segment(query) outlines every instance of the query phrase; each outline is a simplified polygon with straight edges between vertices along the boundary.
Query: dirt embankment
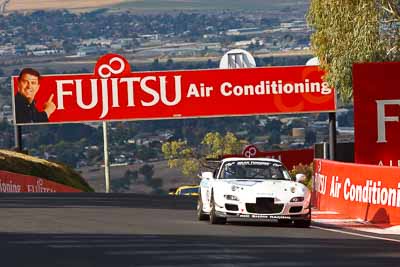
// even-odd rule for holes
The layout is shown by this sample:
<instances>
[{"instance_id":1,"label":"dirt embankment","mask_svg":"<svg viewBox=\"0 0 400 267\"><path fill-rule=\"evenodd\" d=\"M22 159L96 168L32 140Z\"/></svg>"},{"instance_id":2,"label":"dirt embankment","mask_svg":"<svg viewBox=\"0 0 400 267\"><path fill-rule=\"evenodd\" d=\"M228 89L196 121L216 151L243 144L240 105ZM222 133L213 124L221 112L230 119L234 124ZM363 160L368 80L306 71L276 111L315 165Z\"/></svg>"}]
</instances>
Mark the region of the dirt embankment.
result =
<instances>
[{"instance_id":1,"label":"dirt embankment","mask_svg":"<svg viewBox=\"0 0 400 267\"><path fill-rule=\"evenodd\" d=\"M0 149L0 170L38 177L81 190L85 192L90 192L94 191L84 179L73 169L63 164L49 161L17 152Z\"/></svg>"}]
</instances>

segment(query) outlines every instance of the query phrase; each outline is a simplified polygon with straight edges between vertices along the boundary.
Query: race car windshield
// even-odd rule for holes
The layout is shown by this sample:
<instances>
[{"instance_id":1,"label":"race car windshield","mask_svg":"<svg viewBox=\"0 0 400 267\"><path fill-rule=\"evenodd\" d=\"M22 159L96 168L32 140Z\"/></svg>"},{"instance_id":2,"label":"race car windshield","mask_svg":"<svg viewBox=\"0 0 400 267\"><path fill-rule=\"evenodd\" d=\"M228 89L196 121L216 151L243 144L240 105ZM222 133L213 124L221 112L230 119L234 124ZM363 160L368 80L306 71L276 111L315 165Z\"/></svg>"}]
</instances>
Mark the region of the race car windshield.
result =
<instances>
[{"instance_id":1,"label":"race car windshield","mask_svg":"<svg viewBox=\"0 0 400 267\"><path fill-rule=\"evenodd\" d=\"M236 161L234 162L226 162L223 167L220 177L222 179L251 179L274 180L291 180L290 176L288 172L281 164L268 162L258 161Z\"/></svg>"}]
</instances>

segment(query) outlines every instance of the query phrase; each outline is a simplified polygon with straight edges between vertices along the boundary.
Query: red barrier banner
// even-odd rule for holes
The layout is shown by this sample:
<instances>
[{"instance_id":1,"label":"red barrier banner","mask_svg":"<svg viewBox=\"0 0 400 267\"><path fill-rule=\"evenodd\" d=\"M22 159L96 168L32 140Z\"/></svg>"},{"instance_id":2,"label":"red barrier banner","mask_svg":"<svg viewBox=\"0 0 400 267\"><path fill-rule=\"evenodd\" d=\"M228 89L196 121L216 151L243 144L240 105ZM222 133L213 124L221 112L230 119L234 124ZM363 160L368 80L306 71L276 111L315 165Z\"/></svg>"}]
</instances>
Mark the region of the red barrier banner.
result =
<instances>
[{"instance_id":1,"label":"red barrier banner","mask_svg":"<svg viewBox=\"0 0 400 267\"><path fill-rule=\"evenodd\" d=\"M17 124L78 122L90 121L139 120L252 115L261 114L328 112L336 110L335 91L322 78L325 72L314 66L277 67L242 69L139 72L132 72L126 59L116 54L109 54L100 58L95 67L93 74L62 75L47 75L37 79L38 72L31 69L22 69L20 76L12 78L15 120Z\"/></svg>"},{"instance_id":2,"label":"red barrier banner","mask_svg":"<svg viewBox=\"0 0 400 267\"><path fill-rule=\"evenodd\" d=\"M11 192L16 192L14 193L23 192L31 192L40 193L47 192L51 193L62 192L82 192L80 190L44 179L36 177L3 171L0 171L0 193Z\"/></svg>"},{"instance_id":3,"label":"red barrier banner","mask_svg":"<svg viewBox=\"0 0 400 267\"><path fill-rule=\"evenodd\" d=\"M316 159L314 162L314 172L313 189L315 198L313 202L319 210L335 211L352 218L357 218L375 223L400 224L400 168L359 164L355 164Z\"/></svg>"},{"instance_id":4,"label":"red barrier banner","mask_svg":"<svg viewBox=\"0 0 400 267\"><path fill-rule=\"evenodd\" d=\"M356 163L375 164L390 166L400 166L400 140L399 136L400 128L400 62L389 62L385 63L376 63L354 64L353 71L354 118L355 136L355 159Z\"/></svg>"}]
</instances>

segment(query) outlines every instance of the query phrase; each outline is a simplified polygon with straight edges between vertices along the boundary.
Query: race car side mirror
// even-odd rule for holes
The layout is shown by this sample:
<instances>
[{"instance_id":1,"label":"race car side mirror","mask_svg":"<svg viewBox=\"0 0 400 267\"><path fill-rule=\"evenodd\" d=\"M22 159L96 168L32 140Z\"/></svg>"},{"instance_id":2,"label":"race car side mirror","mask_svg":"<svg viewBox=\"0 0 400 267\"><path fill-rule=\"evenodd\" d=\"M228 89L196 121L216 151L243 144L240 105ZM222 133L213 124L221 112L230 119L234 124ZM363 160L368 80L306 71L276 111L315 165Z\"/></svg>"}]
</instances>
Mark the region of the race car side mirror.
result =
<instances>
[{"instance_id":1,"label":"race car side mirror","mask_svg":"<svg viewBox=\"0 0 400 267\"><path fill-rule=\"evenodd\" d=\"M296 175L296 182L302 183L306 181L306 176L303 174L299 173L297 174Z\"/></svg>"},{"instance_id":2,"label":"race car side mirror","mask_svg":"<svg viewBox=\"0 0 400 267\"><path fill-rule=\"evenodd\" d=\"M211 172L202 172L201 177L203 179L213 179L213 173Z\"/></svg>"}]
</instances>

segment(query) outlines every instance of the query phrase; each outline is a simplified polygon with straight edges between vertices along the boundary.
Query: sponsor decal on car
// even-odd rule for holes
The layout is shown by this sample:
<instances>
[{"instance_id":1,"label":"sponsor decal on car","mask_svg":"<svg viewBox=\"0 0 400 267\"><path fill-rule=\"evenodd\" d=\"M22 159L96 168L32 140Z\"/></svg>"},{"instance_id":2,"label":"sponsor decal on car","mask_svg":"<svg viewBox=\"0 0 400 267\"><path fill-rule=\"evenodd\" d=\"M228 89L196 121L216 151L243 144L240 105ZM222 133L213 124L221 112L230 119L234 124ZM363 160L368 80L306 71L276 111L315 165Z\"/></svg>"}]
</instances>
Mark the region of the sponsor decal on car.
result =
<instances>
[{"instance_id":1,"label":"sponsor decal on car","mask_svg":"<svg viewBox=\"0 0 400 267\"><path fill-rule=\"evenodd\" d=\"M291 219L291 217L290 216L278 215L272 215L254 214L240 214L239 217L242 218L260 219Z\"/></svg>"}]
</instances>

